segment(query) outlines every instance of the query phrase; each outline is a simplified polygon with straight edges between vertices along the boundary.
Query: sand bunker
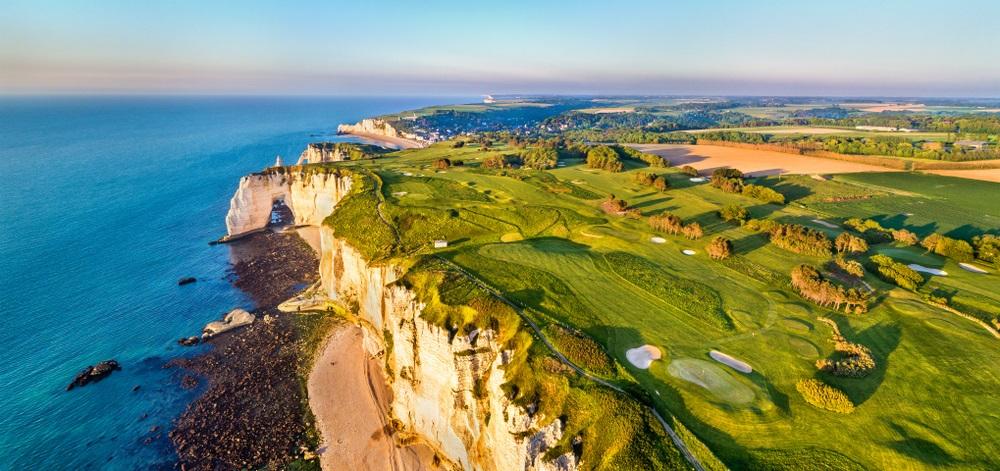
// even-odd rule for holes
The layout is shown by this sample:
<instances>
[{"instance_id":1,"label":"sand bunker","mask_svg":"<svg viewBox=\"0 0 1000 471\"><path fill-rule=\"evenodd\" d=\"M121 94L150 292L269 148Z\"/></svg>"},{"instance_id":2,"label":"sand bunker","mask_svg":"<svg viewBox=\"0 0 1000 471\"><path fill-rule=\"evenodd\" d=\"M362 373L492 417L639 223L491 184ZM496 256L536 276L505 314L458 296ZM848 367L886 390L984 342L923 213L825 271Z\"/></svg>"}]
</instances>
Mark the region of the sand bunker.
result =
<instances>
[{"instance_id":1,"label":"sand bunker","mask_svg":"<svg viewBox=\"0 0 1000 471\"><path fill-rule=\"evenodd\" d=\"M963 269L970 272L982 274L990 273L986 270L978 267L968 263L962 262L958 265Z\"/></svg>"},{"instance_id":2,"label":"sand bunker","mask_svg":"<svg viewBox=\"0 0 1000 471\"><path fill-rule=\"evenodd\" d=\"M692 255L696 254L696 251L689 249L686 249L682 250L682 253L686 255Z\"/></svg>"},{"instance_id":3,"label":"sand bunker","mask_svg":"<svg viewBox=\"0 0 1000 471\"><path fill-rule=\"evenodd\" d=\"M713 359L730 367L742 373L748 374L753 372L751 365L721 352L712 349L709 354Z\"/></svg>"},{"instance_id":4,"label":"sand bunker","mask_svg":"<svg viewBox=\"0 0 1000 471\"><path fill-rule=\"evenodd\" d=\"M403 172L402 174L405 176L412 176L414 175L410 172Z\"/></svg>"},{"instance_id":5,"label":"sand bunker","mask_svg":"<svg viewBox=\"0 0 1000 471\"><path fill-rule=\"evenodd\" d=\"M947 276L948 274L946 271L938 269L926 267L918 264L909 264L908 267L916 271L922 272L934 275L941 276Z\"/></svg>"},{"instance_id":6,"label":"sand bunker","mask_svg":"<svg viewBox=\"0 0 1000 471\"><path fill-rule=\"evenodd\" d=\"M626 351L626 357L631 364L636 367L642 369L648 369L652 362L661 358L661 353L658 348L647 344L636 348L630 349Z\"/></svg>"},{"instance_id":7,"label":"sand bunker","mask_svg":"<svg viewBox=\"0 0 1000 471\"><path fill-rule=\"evenodd\" d=\"M698 182L698 183L707 181L705 177L692 177L688 179L690 180L688 181L694 182Z\"/></svg>"},{"instance_id":8,"label":"sand bunker","mask_svg":"<svg viewBox=\"0 0 1000 471\"><path fill-rule=\"evenodd\" d=\"M667 240L661 237L657 237L653 236L655 237L651 237L650 241L654 243L661 244L665 243L666 241Z\"/></svg>"},{"instance_id":9,"label":"sand bunker","mask_svg":"<svg viewBox=\"0 0 1000 471\"><path fill-rule=\"evenodd\" d=\"M835 229L840 227L838 225L819 219L812 219L812 222L823 226L828 228Z\"/></svg>"},{"instance_id":10,"label":"sand bunker","mask_svg":"<svg viewBox=\"0 0 1000 471\"><path fill-rule=\"evenodd\" d=\"M396 192L393 192L392 195L396 197L399 197L407 195L408 192L404 191L400 191Z\"/></svg>"}]
</instances>

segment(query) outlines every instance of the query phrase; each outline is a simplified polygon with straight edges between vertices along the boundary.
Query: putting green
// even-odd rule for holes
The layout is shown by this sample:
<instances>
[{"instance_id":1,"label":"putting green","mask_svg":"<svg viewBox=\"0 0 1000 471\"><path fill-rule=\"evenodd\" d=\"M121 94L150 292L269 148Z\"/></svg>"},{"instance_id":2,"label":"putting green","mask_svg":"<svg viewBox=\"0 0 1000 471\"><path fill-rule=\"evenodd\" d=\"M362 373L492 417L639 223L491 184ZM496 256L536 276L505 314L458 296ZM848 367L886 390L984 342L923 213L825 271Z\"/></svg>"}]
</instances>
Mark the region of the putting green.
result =
<instances>
[{"instance_id":1,"label":"putting green","mask_svg":"<svg viewBox=\"0 0 1000 471\"><path fill-rule=\"evenodd\" d=\"M804 338L790 335L788 338L788 343L799 356L809 359L816 359L819 355L819 349L810 341Z\"/></svg>"},{"instance_id":2,"label":"putting green","mask_svg":"<svg viewBox=\"0 0 1000 471\"><path fill-rule=\"evenodd\" d=\"M672 361L668 367L668 372L675 377L690 382L708 390L718 399L731 405L745 405L753 402L755 395L754 391L747 386L741 383L719 366L708 361L690 358L680 358Z\"/></svg>"},{"instance_id":3,"label":"putting green","mask_svg":"<svg viewBox=\"0 0 1000 471\"><path fill-rule=\"evenodd\" d=\"M781 321L783 326L787 329L792 331L805 333L809 332L813 329L813 325L808 322L802 320L790 318L786 318Z\"/></svg>"}]
</instances>

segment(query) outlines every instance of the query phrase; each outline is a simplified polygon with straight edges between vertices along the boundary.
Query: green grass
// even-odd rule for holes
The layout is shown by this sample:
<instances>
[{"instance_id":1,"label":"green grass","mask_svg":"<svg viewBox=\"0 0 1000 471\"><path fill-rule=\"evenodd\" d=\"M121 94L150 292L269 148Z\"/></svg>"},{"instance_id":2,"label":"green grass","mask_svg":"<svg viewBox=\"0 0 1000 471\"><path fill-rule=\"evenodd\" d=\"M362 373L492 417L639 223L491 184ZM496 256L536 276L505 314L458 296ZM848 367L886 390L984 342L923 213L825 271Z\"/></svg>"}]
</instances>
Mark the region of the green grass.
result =
<instances>
[{"instance_id":1,"label":"green grass","mask_svg":"<svg viewBox=\"0 0 1000 471\"><path fill-rule=\"evenodd\" d=\"M593 372L613 372L616 383L634 384L653 405L683 426L731 469L921 469L937 466L965 469L1000 468L1000 351L997 341L976 324L921 301L922 292L945 289L959 302L984 310L1000 307L1000 274L977 275L920 248L876 245L870 253L885 253L903 262L944 268L948 277L931 277L919 293L906 292L869 275L864 279L880 292L869 313L847 317L803 302L788 286L788 273L798 263L821 265L827 259L790 253L769 245L765 237L719 219L715 212L727 204L748 206L753 217L807 225L833 236L842 231L811 222L818 217L837 224L850 217L874 218L887 227L962 236L1000 229L999 184L907 173L849 174L825 182L797 176L758 180L790 197L788 205L774 206L691 183L675 169L664 170L674 189L662 193L633 183L632 174L646 167L631 165L619 175L587 169L577 161L546 172L497 172L477 167L485 156L506 151L503 147L491 150L434 148L397 152L384 159L338 164L349 168L377 170L384 180L385 211L399 232L400 246L389 245L391 256L406 258L434 252L461 265L523 305L560 348ZM571 380L554 382L551 390L538 389L537 382L556 368L537 347L523 347L507 378L520 385L521 401L549 394L571 410L547 404L547 414L598 414L593 419L577 416L590 462L649 470L673 461L672 448L625 399L612 408L634 419L629 428L598 409L608 391ZM866 378L839 378L816 372L814 361L834 353L826 330L814 328L816 316L834 316L847 338L870 347L879 366ZM654 244L645 221L602 214L597 202L611 192L648 216L667 211L704 226L706 236L696 242L668 235L664 244ZM845 392L858 407L851 415L834 414L807 405L795 390L795 382L815 376ZM445 322L477 323L471 287L439 281L440 306L424 314ZM379 195L369 192L357 201L345 198L337 212L340 224L362 220L380 232L373 210ZM634 369L625 359L624 351L647 343L658 347L665 355L647 370ZM717 234L734 240L736 256L718 263L706 257L703 246ZM703 387L668 371L677 362L717 368ZM720 349L751 364L755 371L748 376L733 372L707 358L710 349ZM428 166L442 156L467 163L438 174ZM585 334L586 347L552 330L557 323ZM452 242L448 249L432 250L428 241L441 237ZM826 199L845 195L866 198L834 203ZM601 361L589 340L607 353ZM681 254L686 247L698 251L693 257Z\"/></svg>"}]
</instances>

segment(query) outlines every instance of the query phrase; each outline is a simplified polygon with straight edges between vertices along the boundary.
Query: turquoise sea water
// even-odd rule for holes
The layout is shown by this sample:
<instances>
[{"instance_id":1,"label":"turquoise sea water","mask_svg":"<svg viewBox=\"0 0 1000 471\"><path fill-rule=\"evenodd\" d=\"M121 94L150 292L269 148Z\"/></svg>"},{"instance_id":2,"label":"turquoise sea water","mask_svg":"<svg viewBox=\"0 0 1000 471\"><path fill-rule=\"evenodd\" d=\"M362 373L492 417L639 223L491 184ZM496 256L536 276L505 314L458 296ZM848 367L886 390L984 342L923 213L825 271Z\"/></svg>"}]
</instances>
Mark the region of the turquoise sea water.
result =
<instances>
[{"instance_id":1,"label":"turquoise sea water","mask_svg":"<svg viewBox=\"0 0 1000 471\"><path fill-rule=\"evenodd\" d=\"M368 116L453 100L426 98L296 98L116 97L62 98L0 98L0 469L147 469L169 465L173 455L165 432L198 391L184 391L178 385L175 371L161 368L165 360L198 352L175 345L178 337L198 334L202 326L235 306L250 306L246 298L225 280L230 248L206 244L223 234L228 201L241 175L266 167L278 153L293 163L308 141L329 140L336 125ZM105 359L116 358L124 368L101 382L66 392L65 387L79 369ZM197 276L198 283L181 287L175 283L181 276ZM156 425L164 432L159 440L144 444Z\"/></svg>"}]
</instances>

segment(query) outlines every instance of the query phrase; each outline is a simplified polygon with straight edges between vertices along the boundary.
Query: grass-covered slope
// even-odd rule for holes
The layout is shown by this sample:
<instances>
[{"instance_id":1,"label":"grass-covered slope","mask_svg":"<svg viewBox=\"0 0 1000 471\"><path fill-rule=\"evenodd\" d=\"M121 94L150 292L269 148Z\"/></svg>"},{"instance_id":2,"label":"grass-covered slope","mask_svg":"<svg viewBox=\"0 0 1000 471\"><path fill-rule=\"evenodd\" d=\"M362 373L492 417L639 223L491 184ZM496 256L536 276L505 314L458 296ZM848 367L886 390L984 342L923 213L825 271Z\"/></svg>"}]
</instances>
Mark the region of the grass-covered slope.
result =
<instances>
[{"instance_id":1,"label":"grass-covered slope","mask_svg":"<svg viewBox=\"0 0 1000 471\"><path fill-rule=\"evenodd\" d=\"M770 244L767 235L718 218L719 208L735 204L748 208L751 217L807 226L834 238L847 217L876 218L890 229L910 228L919 234L941 232L956 236L997 231L990 200L1000 193L1000 185L979 183L961 188L950 178L910 174L838 176L825 182L798 176L755 181L783 192L789 204L773 205L696 182L675 169L659 169L673 188L665 192L636 182L634 172L655 170L630 160L621 174L586 168L581 160L560 160L562 166L546 171L483 168L479 164L491 156L517 152L499 145L486 152L473 143L456 149L446 144L398 152L382 160L338 163L371 180L356 187L327 223L373 259L415 260L432 253L457 264L518 302L562 353L589 371L620 385L685 427L695 449L701 441L732 469L918 469L936 466L973 469L1000 467L1000 395L1000 343L980 326L924 300L933 292L991 315L1000 315L1000 267L981 264L990 274L975 274L918 246L875 243L865 256L883 252L899 261L947 270L948 276L932 276L914 292L895 287L867 272L860 281L837 277L826 268L832 257L796 254ZM545 406L552 412L592 413L587 405L611 392L566 373L532 340L521 348L530 354L509 371L519 397L560 398ZM792 290L788 275L799 264L815 266L837 285L862 286L861 281L875 289L867 313L847 315L816 306ZM863 378L837 376L817 370L816 360L837 358L828 328L816 321L819 316L834 318L846 339L869 348L877 366ZM644 468L626 460L606 464L597 458L635 440L637 450L671 446L654 427L637 426L613 443L592 440L591 466ZM855 408L850 414L833 413L808 404L795 388L798 381L815 378L845 393ZM704 236L694 240L653 230L644 218L667 212L703 228ZM625 350L645 344L657 346L664 355L647 370L635 369L625 358ZM461 326L483 322L481 311L430 310L439 322ZM734 255L718 262L706 256L705 246L717 235L732 239ZM601 205L611 193L628 204L636 218L605 213ZM714 349L750 364L754 371L746 375L710 358ZM473 303L438 281L438 296L460 306ZM545 374L559 374L554 391L538 389ZM601 419L592 419L592 434L612 426ZM442 157L465 165L435 168ZM432 249L434 239L448 240L448 248ZM671 452L652 461L669 466Z\"/></svg>"}]
</instances>

